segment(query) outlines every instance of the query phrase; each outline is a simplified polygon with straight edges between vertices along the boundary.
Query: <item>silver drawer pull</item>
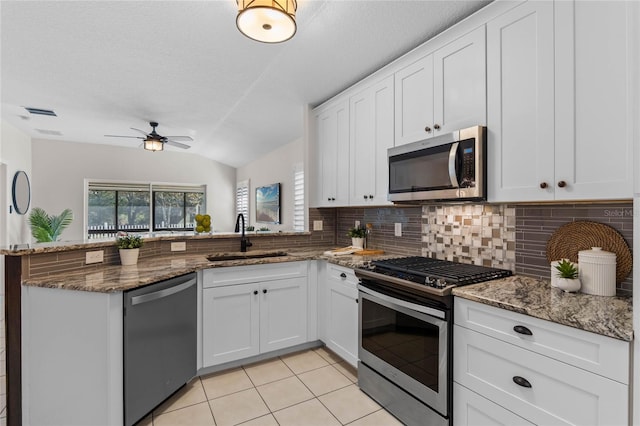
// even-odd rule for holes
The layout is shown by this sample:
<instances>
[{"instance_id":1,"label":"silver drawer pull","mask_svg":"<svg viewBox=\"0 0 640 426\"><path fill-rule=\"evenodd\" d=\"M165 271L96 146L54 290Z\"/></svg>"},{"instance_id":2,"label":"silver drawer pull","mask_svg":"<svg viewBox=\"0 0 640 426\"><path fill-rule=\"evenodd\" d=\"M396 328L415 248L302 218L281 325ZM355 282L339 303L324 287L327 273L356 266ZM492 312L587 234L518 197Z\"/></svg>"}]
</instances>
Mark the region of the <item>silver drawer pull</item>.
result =
<instances>
[{"instance_id":1,"label":"silver drawer pull","mask_svg":"<svg viewBox=\"0 0 640 426\"><path fill-rule=\"evenodd\" d=\"M520 386L527 388L532 388L532 386L530 382L524 378L520 376L514 376L513 379L514 383L515 383Z\"/></svg>"},{"instance_id":2,"label":"silver drawer pull","mask_svg":"<svg viewBox=\"0 0 640 426\"><path fill-rule=\"evenodd\" d=\"M524 326L518 325L517 325L513 327L513 329L514 331L520 334L532 336L533 334L531 330Z\"/></svg>"}]
</instances>

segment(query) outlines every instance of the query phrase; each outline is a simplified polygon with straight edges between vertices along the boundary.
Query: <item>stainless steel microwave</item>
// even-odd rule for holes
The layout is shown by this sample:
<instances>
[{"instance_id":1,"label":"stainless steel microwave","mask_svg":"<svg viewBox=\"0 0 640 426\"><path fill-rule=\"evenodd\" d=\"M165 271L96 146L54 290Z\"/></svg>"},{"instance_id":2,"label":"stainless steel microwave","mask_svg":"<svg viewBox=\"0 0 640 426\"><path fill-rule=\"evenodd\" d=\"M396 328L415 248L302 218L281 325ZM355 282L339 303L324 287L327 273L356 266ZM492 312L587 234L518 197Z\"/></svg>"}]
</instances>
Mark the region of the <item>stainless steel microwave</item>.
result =
<instances>
[{"instance_id":1,"label":"stainless steel microwave","mask_svg":"<svg viewBox=\"0 0 640 426\"><path fill-rule=\"evenodd\" d=\"M416 202L429 200L440 201L466 200L473 201L486 201L486 127L475 126L421 141L388 149L389 187L388 200L395 202Z\"/></svg>"}]
</instances>

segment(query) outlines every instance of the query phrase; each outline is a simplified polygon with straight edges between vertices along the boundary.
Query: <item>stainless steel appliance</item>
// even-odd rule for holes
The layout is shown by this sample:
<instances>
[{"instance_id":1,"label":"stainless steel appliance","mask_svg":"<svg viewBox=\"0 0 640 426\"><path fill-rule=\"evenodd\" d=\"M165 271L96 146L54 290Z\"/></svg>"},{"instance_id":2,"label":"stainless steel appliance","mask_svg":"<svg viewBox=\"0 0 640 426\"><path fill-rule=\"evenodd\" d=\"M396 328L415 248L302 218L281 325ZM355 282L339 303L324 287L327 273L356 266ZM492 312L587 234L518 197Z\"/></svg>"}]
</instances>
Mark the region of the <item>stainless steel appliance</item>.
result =
<instances>
[{"instance_id":1,"label":"stainless steel appliance","mask_svg":"<svg viewBox=\"0 0 640 426\"><path fill-rule=\"evenodd\" d=\"M190 273L148 286L124 292L124 424L128 426L134 424L196 375L197 321L197 297L196 274Z\"/></svg>"},{"instance_id":2,"label":"stainless steel appliance","mask_svg":"<svg viewBox=\"0 0 640 426\"><path fill-rule=\"evenodd\" d=\"M421 141L388 149L389 187L388 200L395 202L416 202L426 200L470 200L479 201L486 200L486 127L476 126Z\"/></svg>"},{"instance_id":3,"label":"stainless steel appliance","mask_svg":"<svg viewBox=\"0 0 640 426\"><path fill-rule=\"evenodd\" d=\"M358 380L360 388L407 425L452 425L452 310L453 298L450 291L455 287L508 276L513 273L508 270L478 266L422 257L406 257L372 262L368 269L355 269L356 276L360 279L359 290L359 351Z\"/></svg>"}]
</instances>

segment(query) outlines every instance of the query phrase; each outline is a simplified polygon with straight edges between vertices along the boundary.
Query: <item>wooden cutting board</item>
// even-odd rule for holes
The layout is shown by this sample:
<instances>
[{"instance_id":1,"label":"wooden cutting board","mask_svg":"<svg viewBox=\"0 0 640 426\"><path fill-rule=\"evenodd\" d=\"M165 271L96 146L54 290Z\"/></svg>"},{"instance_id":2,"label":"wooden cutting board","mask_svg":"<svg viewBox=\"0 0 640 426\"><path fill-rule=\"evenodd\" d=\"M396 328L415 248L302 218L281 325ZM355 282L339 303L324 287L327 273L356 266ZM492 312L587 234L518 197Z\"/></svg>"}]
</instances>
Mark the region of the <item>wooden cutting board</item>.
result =
<instances>
[{"instance_id":1,"label":"wooden cutting board","mask_svg":"<svg viewBox=\"0 0 640 426\"><path fill-rule=\"evenodd\" d=\"M367 250L363 250L355 252L352 254L357 255L363 256L370 255L375 255L384 254L384 251L382 250L368 249Z\"/></svg>"}]
</instances>

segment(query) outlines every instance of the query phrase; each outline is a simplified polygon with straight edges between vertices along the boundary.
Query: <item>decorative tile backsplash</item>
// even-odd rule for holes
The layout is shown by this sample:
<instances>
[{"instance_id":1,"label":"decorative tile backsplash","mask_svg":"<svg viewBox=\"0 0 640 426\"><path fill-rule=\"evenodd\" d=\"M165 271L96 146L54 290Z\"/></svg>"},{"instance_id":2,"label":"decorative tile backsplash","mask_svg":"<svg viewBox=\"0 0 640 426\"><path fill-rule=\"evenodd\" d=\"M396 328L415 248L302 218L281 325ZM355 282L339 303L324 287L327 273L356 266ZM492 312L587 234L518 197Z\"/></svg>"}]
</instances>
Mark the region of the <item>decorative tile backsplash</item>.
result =
<instances>
[{"instance_id":1,"label":"decorative tile backsplash","mask_svg":"<svg viewBox=\"0 0 640 426\"><path fill-rule=\"evenodd\" d=\"M463 205L430 205L422 207L422 255L427 257L500 268L515 270L515 247L516 225L515 208L505 205L494 205L467 204Z\"/></svg>"},{"instance_id":2,"label":"decorative tile backsplash","mask_svg":"<svg viewBox=\"0 0 640 426\"><path fill-rule=\"evenodd\" d=\"M550 279L550 267L546 257L546 245L548 240L559 227L569 222L585 220L607 224L617 230L623 237L633 251L633 205L631 201L626 203L588 204L545 205L520 205L515 207L516 211L516 273L539 278ZM617 294L627 296L632 295L632 274L622 282L617 284Z\"/></svg>"}]
</instances>

